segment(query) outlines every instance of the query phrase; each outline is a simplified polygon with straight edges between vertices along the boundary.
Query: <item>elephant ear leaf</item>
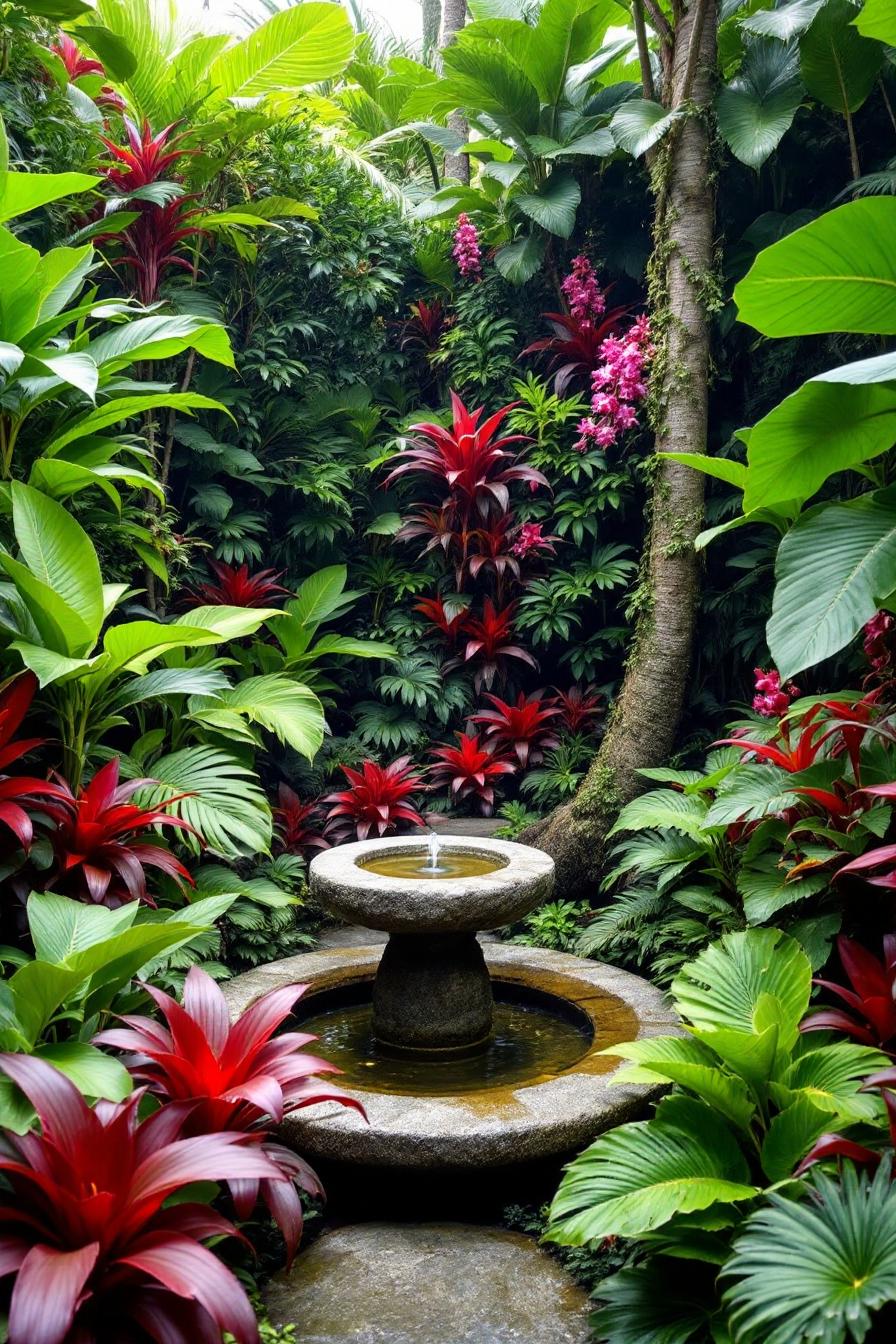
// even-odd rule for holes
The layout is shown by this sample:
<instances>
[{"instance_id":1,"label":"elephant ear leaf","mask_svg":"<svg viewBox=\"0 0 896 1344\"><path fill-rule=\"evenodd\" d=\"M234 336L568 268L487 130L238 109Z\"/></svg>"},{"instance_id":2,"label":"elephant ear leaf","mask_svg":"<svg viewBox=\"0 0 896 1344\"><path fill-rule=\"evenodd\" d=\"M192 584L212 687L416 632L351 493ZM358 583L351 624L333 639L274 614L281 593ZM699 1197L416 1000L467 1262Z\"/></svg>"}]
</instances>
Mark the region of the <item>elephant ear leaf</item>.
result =
<instances>
[{"instance_id":1,"label":"elephant ear leaf","mask_svg":"<svg viewBox=\"0 0 896 1344\"><path fill-rule=\"evenodd\" d=\"M734 1136L711 1106L684 1096L673 1096L663 1103L652 1120L624 1125L603 1135L569 1166L551 1208L548 1239L563 1245L581 1245L610 1236L639 1237L663 1226L677 1215L706 1209L715 1204L750 1199L756 1193L743 1155Z\"/></svg>"},{"instance_id":2,"label":"elephant ear leaf","mask_svg":"<svg viewBox=\"0 0 896 1344\"><path fill-rule=\"evenodd\" d=\"M777 929L749 929L723 936L684 968L673 983L672 994L678 1011L694 1027L711 1031L725 1029L751 1033L778 1026L780 1048L790 1050L797 1039L799 1024L807 1009L811 990L811 965L800 944Z\"/></svg>"}]
</instances>

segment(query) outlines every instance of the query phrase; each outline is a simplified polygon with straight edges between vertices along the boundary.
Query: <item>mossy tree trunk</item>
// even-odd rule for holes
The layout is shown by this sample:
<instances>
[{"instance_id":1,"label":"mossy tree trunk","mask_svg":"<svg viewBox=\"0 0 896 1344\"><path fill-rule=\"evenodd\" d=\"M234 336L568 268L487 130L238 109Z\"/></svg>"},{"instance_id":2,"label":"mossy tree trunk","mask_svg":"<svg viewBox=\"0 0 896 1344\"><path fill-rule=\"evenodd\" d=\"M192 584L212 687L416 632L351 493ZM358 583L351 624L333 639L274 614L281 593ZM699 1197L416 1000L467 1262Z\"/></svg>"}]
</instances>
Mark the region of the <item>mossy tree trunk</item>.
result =
<instances>
[{"instance_id":1,"label":"mossy tree trunk","mask_svg":"<svg viewBox=\"0 0 896 1344\"><path fill-rule=\"evenodd\" d=\"M648 533L638 591L632 607L636 623L623 683L601 746L575 798L529 830L523 838L552 854L558 866L558 889L565 895L593 895L605 861L605 837L620 807L647 787L636 770L662 763L673 749L691 666L699 583L699 564L693 542L702 525L704 476L688 468L657 457L652 480ZM679 10L672 25L646 0L654 25L663 38L661 102L684 113L655 151L651 172L655 198L652 303L659 350L651 379L656 451L706 451L711 314L719 299L715 271L715 208L711 154L710 112L717 59L717 20L715 0L692 0L689 8ZM657 97L642 41L645 97Z\"/></svg>"},{"instance_id":2,"label":"mossy tree trunk","mask_svg":"<svg viewBox=\"0 0 896 1344\"><path fill-rule=\"evenodd\" d=\"M424 60L429 62L439 46L441 21L441 0L422 0L422 40Z\"/></svg>"},{"instance_id":3,"label":"mossy tree trunk","mask_svg":"<svg viewBox=\"0 0 896 1344\"><path fill-rule=\"evenodd\" d=\"M442 50L451 44L460 30L465 26L467 14L467 0L442 0L442 17L441 44ZM469 156L449 153L445 157L445 176L455 178L467 184L470 180L470 171ZM448 126L464 143L468 140L469 129L467 121L460 112L455 112L448 118Z\"/></svg>"}]
</instances>

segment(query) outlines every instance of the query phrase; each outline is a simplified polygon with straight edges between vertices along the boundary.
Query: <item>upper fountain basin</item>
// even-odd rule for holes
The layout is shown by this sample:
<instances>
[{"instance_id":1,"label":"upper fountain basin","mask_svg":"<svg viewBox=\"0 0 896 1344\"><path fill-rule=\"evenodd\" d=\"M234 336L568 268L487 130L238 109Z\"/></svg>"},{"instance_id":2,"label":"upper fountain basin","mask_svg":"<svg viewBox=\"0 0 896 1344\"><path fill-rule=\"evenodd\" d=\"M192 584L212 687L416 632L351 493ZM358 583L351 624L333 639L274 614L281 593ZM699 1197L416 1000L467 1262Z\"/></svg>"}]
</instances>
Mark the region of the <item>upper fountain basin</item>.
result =
<instances>
[{"instance_id":1,"label":"upper fountain basin","mask_svg":"<svg viewBox=\"0 0 896 1344\"><path fill-rule=\"evenodd\" d=\"M310 864L310 892L324 908L348 922L391 933L461 933L501 927L520 919L550 897L554 883L554 861L540 850L504 840L440 836L440 853L445 858L454 854L492 860L500 865L490 872L460 876L385 876L360 865L370 861L419 854L422 867L428 860L427 839L417 836L365 841L338 846L317 855Z\"/></svg>"}]
</instances>

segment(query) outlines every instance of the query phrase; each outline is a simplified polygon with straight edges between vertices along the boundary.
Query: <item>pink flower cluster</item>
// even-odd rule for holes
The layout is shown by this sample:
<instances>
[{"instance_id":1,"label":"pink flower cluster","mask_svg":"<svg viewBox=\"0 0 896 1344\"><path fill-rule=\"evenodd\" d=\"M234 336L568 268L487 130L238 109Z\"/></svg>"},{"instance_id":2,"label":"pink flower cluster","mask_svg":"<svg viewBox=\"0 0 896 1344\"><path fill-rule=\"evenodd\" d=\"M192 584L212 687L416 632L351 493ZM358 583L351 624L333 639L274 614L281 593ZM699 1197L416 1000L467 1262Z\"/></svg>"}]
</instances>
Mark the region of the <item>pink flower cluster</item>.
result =
<instances>
[{"instance_id":1,"label":"pink flower cluster","mask_svg":"<svg viewBox=\"0 0 896 1344\"><path fill-rule=\"evenodd\" d=\"M798 698L801 693L798 687L792 683L782 686L780 675L775 669L767 671L758 668L754 669L756 694L753 700L753 710L767 718L779 718L787 712L793 699Z\"/></svg>"},{"instance_id":2,"label":"pink flower cluster","mask_svg":"<svg viewBox=\"0 0 896 1344\"><path fill-rule=\"evenodd\" d=\"M584 453L591 448L605 449L615 444L621 432L636 427L638 423L635 407L647 394L645 367L656 351L652 342L649 318L641 316L623 337L609 336L600 345L600 355L604 362L592 373L592 391L591 414L577 425L580 437L574 447Z\"/></svg>"},{"instance_id":3,"label":"pink flower cluster","mask_svg":"<svg viewBox=\"0 0 896 1344\"><path fill-rule=\"evenodd\" d=\"M591 262L583 253L573 258L571 272L563 281L561 287L563 294L567 301L571 316L581 321L593 322L604 313L606 306L605 297L598 282Z\"/></svg>"},{"instance_id":4,"label":"pink flower cluster","mask_svg":"<svg viewBox=\"0 0 896 1344\"><path fill-rule=\"evenodd\" d=\"M463 278L477 277L481 276L481 255L477 228L466 213L461 213L458 217L454 238L453 257Z\"/></svg>"},{"instance_id":5,"label":"pink flower cluster","mask_svg":"<svg viewBox=\"0 0 896 1344\"><path fill-rule=\"evenodd\" d=\"M517 533L515 541L511 549L512 554L520 558L527 556L531 551L544 549L552 550L550 539L542 535L542 523L527 522L521 525Z\"/></svg>"},{"instance_id":6,"label":"pink flower cluster","mask_svg":"<svg viewBox=\"0 0 896 1344\"><path fill-rule=\"evenodd\" d=\"M893 636L896 623L892 615L880 611L864 626L863 650L874 673L880 675L888 672L892 666L894 654Z\"/></svg>"}]
</instances>

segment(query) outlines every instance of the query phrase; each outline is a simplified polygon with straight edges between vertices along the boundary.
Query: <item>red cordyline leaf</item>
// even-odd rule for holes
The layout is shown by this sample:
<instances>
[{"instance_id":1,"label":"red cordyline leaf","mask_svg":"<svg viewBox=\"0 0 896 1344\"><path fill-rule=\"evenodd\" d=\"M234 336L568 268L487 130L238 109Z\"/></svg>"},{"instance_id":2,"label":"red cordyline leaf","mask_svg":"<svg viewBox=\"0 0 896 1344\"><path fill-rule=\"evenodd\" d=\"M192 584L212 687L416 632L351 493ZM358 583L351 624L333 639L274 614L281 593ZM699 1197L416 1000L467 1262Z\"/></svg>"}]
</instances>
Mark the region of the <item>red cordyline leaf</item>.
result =
<instances>
[{"instance_id":1,"label":"red cordyline leaf","mask_svg":"<svg viewBox=\"0 0 896 1344\"><path fill-rule=\"evenodd\" d=\"M397 463L384 482L386 488L409 473L429 475L444 482L461 515L462 529L469 532L472 513L485 521L495 512L506 513L510 505L509 484L523 480L533 485L549 485L542 473L526 465L516 464L514 452L508 450L510 445L530 441L523 435L497 436L502 423L515 403L506 406L480 424L483 407L469 412L456 393L450 393L453 418L452 429L447 429L435 423L422 423L412 427L411 445L394 458Z\"/></svg>"},{"instance_id":2,"label":"red cordyline leaf","mask_svg":"<svg viewBox=\"0 0 896 1344\"><path fill-rule=\"evenodd\" d=\"M409 757L404 756L384 768L370 760L363 762L360 772L344 765L340 767L350 785L348 789L327 795L322 801L334 805L329 808L326 831L337 844L352 837L353 833L359 841L366 839L374 830L379 837L395 829L401 821L420 828L425 825L422 817L406 800L423 785L421 779L413 770Z\"/></svg>"},{"instance_id":3,"label":"red cordyline leaf","mask_svg":"<svg viewBox=\"0 0 896 1344\"><path fill-rule=\"evenodd\" d=\"M0 1067L31 1101L41 1121L41 1133L5 1134L0 1164L6 1188L0 1193L0 1275L14 1276L8 1322L8 1344L106 1344L140 1335L140 1326L159 1344L183 1340L217 1340L228 1330L239 1344L260 1344L255 1314L240 1284L201 1242L238 1233L228 1221L202 1204L186 1203L163 1207L170 1195L197 1181L288 1181L254 1139L239 1132L182 1137L187 1107L168 1106L138 1124L139 1092L120 1105L101 1101L92 1111L74 1084L46 1062L32 1056L0 1055Z\"/></svg>"},{"instance_id":4,"label":"red cordyline leaf","mask_svg":"<svg viewBox=\"0 0 896 1344\"><path fill-rule=\"evenodd\" d=\"M620 307L609 311L599 323L562 313L547 312L542 315L549 325L553 335L534 342L521 352L521 358L535 354L550 355L549 371L553 373L555 391L559 397L564 395L572 383L578 382L584 390L590 390L591 373L603 362L599 347L607 337L616 333L628 311Z\"/></svg>"},{"instance_id":5,"label":"red cordyline leaf","mask_svg":"<svg viewBox=\"0 0 896 1344\"><path fill-rule=\"evenodd\" d=\"M514 602L499 610L490 597L484 600L482 616L465 615L461 628L466 640L461 656L445 664L446 672L466 662L475 661L474 683L478 690L483 684L490 688L496 677L504 671L503 664L510 658L525 662L537 669L537 662L531 654L519 645L510 642L513 636L512 620L516 607Z\"/></svg>"},{"instance_id":6,"label":"red cordyline leaf","mask_svg":"<svg viewBox=\"0 0 896 1344\"><path fill-rule=\"evenodd\" d=\"M295 791L282 782L278 788L278 806L273 809L275 829L278 844L282 852L300 854L310 849L322 850L329 848L329 843L316 827L321 819L318 800L302 803Z\"/></svg>"},{"instance_id":7,"label":"red cordyline leaf","mask_svg":"<svg viewBox=\"0 0 896 1344\"><path fill-rule=\"evenodd\" d=\"M414 605L413 609L423 615L430 623L434 627L452 642L456 640L462 629L466 614L464 607L459 607L453 614L449 614L441 597L422 599Z\"/></svg>"},{"instance_id":8,"label":"red cordyline leaf","mask_svg":"<svg viewBox=\"0 0 896 1344\"><path fill-rule=\"evenodd\" d=\"M789 773L798 773L810 767L821 755L825 737L819 735L823 730L824 725L815 721L822 708L821 704L814 704L800 719L798 737L795 744L791 741L789 722L782 718L777 741L756 743L745 737L722 739L712 745L731 745L761 760L773 763Z\"/></svg>"},{"instance_id":9,"label":"red cordyline leaf","mask_svg":"<svg viewBox=\"0 0 896 1344\"><path fill-rule=\"evenodd\" d=\"M827 1133L820 1137L793 1173L797 1178L815 1163L837 1157L844 1157L860 1166L866 1166L876 1171L885 1154L881 1151L865 1146L836 1133ZM864 1092L880 1090L886 1108L891 1147L896 1148L896 1098L890 1090L896 1086L896 1069L889 1069L865 1078L860 1090Z\"/></svg>"},{"instance_id":10,"label":"red cordyline leaf","mask_svg":"<svg viewBox=\"0 0 896 1344\"><path fill-rule=\"evenodd\" d=\"M288 590L276 582L283 574L270 568L250 574L247 564L236 567L210 559L207 563L214 573L217 581L200 584L195 590L188 590L187 607L206 605L227 605L251 608L269 607L272 602L287 594Z\"/></svg>"},{"instance_id":11,"label":"red cordyline leaf","mask_svg":"<svg viewBox=\"0 0 896 1344\"><path fill-rule=\"evenodd\" d=\"M601 715L603 697L593 684L583 688L574 684L566 693L556 687L552 688L555 694L557 707L560 709L563 726L572 733L593 731L596 719Z\"/></svg>"},{"instance_id":12,"label":"red cordyline leaf","mask_svg":"<svg viewBox=\"0 0 896 1344\"><path fill-rule=\"evenodd\" d=\"M34 812L46 813L49 807L40 800L64 801L67 793L62 787L35 776L14 776L0 775L0 824L13 834L16 843L28 851L34 836ZM29 752L43 745L44 739L37 738L13 740L29 708L37 687L37 678L28 671L5 684L0 692L0 771Z\"/></svg>"},{"instance_id":13,"label":"red cordyline leaf","mask_svg":"<svg viewBox=\"0 0 896 1344\"><path fill-rule=\"evenodd\" d=\"M60 57L64 65L70 81L74 83L78 78L90 74L97 74L104 77L106 73L103 65L100 61L83 55L76 43L71 37L60 31L56 42L51 45L51 50Z\"/></svg>"},{"instance_id":14,"label":"red cordyline leaf","mask_svg":"<svg viewBox=\"0 0 896 1344\"><path fill-rule=\"evenodd\" d=\"M876 847L857 857L838 870L835 876L838 880L844 876L858 876L870 884L887 889L896 888L896 845L890 844ZM896 783L866 788L862 792L882 797L896 797ZM886 868L886 872L871 876L873 870L881 867Z\"/></svg>"},{"instance_id":15,"label":"red cordyline leaf","mask_svg":"<svg viewBox=\"0 0 896 1344\"><path fill-rule=\"evenodd\" d=\"M300 1032L276 1033L308 986L294 984L262 994L233 1024L220 986L200 968L192 967L185 980L182 1004L151 985L144 986L164 1017L167 1028L148 1017L124 1016L123 1026L100 1032L93 1041L128 1052L125 1062L134 1079L165 1102L192 1102L183 1123L183 1132L190 1136L237 1132L261 1137L263 1150L287 1182L243 1177L230 1184L239 1217L248 1217L260 1196L281 1228L292 1259L301 1236L302 1212L297 1186L319 1196L323 1189L310 1167L271 1139L271 1131L291 1111L325 1101L336 1101L364 1113L362 1103L316 1075L340 1072L333 1065L303 1051L315 1037Z\"/></svg>"},{"instance_id":16,"label":"red cordyline leaf","mask_svg":"<svg viewBox=\"0 0 896 1344\"><path fill-rule=\"evenodd\" d=\"M188 871L157 838L138 838L156 826L168 826L198 834L188 822L168 814L164 809L188 794L177 795L151 809L141 808L128 801L136 791L154 781L141 778L119 786L119 762L116 757L99 770L77 797L62 780L63 800L45 807L57 823L52 838L56 864L47 880L50 889L91 902L115 907L134 899L152 904L148 894L145 868L156 868L180 882L194 883Z\"/></svg>"},{"instance_id":17,"label":"red cordyline leaf","mask_svg":"<svg viewBox=\"0 0 896 1344\"><path fill-rule=\"evenodd\" d=\"M520 692L515 703L511 704L492 694L485 695L494 708L483 710L472 716L471 721L485 725L486 736L496 744L514 750L522 769L543 761L544 750L558 745L559 740L553 720L561 714L560 708L550 702L543 702L544 691L537 691L527 696Z\"/></svg>"},{"instance_id":18,"label":"red cordyline leaf","mask_svg":"<svg viewBox=\"0 0 896 1344\"><path fill-rule=\"evenodd\" d=\"M824 1030L838 1030L865 1044L889 1051L896 1045L896 935L885 935L883 942L883 957L879 958L858 943L842 935L837 940L837 950L851 989L827 980L816 979L813 983L835 995L851 1010L824 1008L809 1015L801 1024L801 1031Z\"/></svg>"},{"instance_id":19,"label":"red cordyline leaf","mask_svg":"<svg viewBox=\"0 0 896 1344\"><path fill-rule=\"evenodd\" d=\"M494 806L494 780L502 775L515 773L516 764L496 750L494 744L483 742L478 734L457 732L456 736L458 745L441 744L431 749L430 754L437 762L429 768L430 782L435 785L449 785L452 798L459 801L473 795L479 800L483 814L490 816Z\"/></svg>"},{"instance_id":20,"label":"red cordyline leaf","mask_svg":"<svg viewBox=\"0 0 896 1344\"><path fill-rule=\"evenodd\" d=\"M429 302L422 299L412 302L409 306L411 317L395 323L401 334L400 349L417 349L428 355L433 354L437 349L444 333L454 323L454 318L448 314L441 300L437 298Z\"/></svg>"}]
</instances>

